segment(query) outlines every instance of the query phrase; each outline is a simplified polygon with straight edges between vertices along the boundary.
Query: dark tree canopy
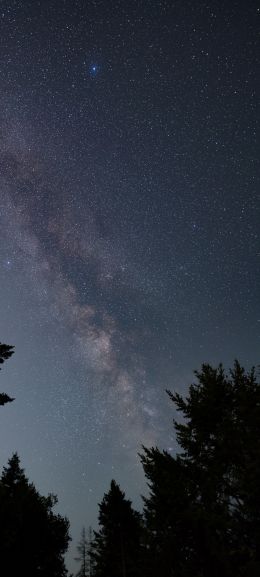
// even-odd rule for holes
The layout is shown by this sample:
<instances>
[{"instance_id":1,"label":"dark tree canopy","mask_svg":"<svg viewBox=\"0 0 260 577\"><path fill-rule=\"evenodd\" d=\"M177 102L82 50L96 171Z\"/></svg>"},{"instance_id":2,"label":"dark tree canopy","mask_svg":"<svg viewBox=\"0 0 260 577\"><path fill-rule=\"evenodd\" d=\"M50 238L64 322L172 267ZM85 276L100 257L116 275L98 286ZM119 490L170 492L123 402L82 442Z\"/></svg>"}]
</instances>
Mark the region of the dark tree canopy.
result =
<instances>
[{"instance_id":1,"label":"dark tree canopy","mask_svg":"<svg viewBox=\"0 0 260 577\"><path fill-rule=\"evenodd\" d=\"M177 393L168 392L171 399L184 418L184 422L173 421L181 452L174 457L156 448L146 449L141 457L151 494L145 500L144 512L151 555L151 575L187 577L220 577L255 577L260 574L260 388L253 368L248 374L236 361L233 369L227 377L221 365L216 369L204 364L201 371L195 373L198 382L190 386L186 399Z\"/></svg>"},{"instance_id":2,"label":"dark tree canopy","mask_svg":"<svg viewBox=\"0 0 260 577\"><path fill-rule=\"evenodd\" d=\"M65 577L66 572L63 556L67 549L69 541L69 536L68 532L69 526L67 519L55 514L52 510L58 499L52 495L44 497L39 494L33 484L29 482L21 467L18 455L15 453L9 461L8 466L4 467L0 482L0 554L1 574L11 577L17 577L17 575L25 575L29 577Z\"/></svg>"},{"instance_id":3,"label":"dark tree canopy","mask_svg":"<svg viewBox=\"0 0 260 577\"><path fill-rule=\"evenodd\" d=\"M141 532L140 515L132 508L131 501L125 499L125 495L121 490L118 484L112 480L109 492L105 495L99 507L99 520L100 530L94 533L94 538L92 544L93 572L93 576L98 577L134 577L140 574L140 538Z\"/></svg>"},{"instance_id":4,"label":"dark tree canopy","mask_svg":"<svg viewBox=\"0 0 260 577\"><path fill-rule=\"evenodd\" d=\"M14 351L14 347L13 346L0 343L0 365L2 364L13 355ZM9 402L11 402L15 399L10 397L5 393L0 393L0 407L2 404L2 406ZM0 369L1 371L1 366Z\"/></svg>"},{"instance_id":5,"label":"dark tree canopy","mask_svg":"<svg viewBox=\"0 0 260 577\"><path fill-rule=\"evenodd\" d=\"M14 352L14 346L4 344L0 342L0 364L3 364L5 361L6 360L12 356Z\"/></svg>"}]
</instances>

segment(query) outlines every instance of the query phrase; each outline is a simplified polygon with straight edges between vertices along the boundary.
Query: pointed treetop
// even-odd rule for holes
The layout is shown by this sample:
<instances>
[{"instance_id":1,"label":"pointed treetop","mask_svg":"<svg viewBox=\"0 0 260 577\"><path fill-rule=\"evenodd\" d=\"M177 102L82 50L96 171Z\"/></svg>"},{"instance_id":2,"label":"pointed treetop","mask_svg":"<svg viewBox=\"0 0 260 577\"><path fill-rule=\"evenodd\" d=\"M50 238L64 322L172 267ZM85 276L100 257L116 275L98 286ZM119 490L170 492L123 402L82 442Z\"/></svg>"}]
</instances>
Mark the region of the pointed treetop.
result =
<instances>
[{"instance_id":1,"label":"pointed treetop","mask_svg":"<svg viewBox=\"0 0 260 577\"><path fill-rule=\"evenodd\" d=\"M20 463L20 459L16 451L9 460L7 466L3 468L3 470L1 478L1 482L6 486L10 487L17 484L21 482L27 482L27 479L24 473L24 469L21 468Z\"/></svg>"}]
</instances>

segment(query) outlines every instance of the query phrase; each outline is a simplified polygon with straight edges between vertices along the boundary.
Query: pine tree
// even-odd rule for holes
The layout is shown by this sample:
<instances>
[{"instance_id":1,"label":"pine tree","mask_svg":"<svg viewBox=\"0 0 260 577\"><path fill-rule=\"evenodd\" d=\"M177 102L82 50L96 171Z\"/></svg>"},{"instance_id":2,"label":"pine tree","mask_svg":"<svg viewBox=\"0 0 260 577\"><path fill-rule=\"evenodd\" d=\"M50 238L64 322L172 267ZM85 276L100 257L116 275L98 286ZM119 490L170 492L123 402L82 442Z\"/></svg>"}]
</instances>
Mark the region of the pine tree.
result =
<instances>
[{"instance_id":1,"label":"pine tree","mask_svg":"<svg viewBox=\"0 0 260 577\"><path fill-rule=\"evenodd\" d=\"M0 364L3 364L7 359L11 357L14 352L14 348L13 346L0 343ZM0 406L2 406L9 402L11 402L15 399L10 397L5 393L0 393ZM1 366L0 369L1 371Z\"/></svg>"},{"instance_id":2,"label":"pine tree","mask_svg":"<svg viewBox=\"0 0 260 577\"><path fill-rule=\"evenodd\" d=\"M182 460L178 457L174 458L165 451L161 451L157 448L148 449L143 447L144 452L141 458L150 491L149 497L143 497L144 503L144 514L146 530L146 540L147 548L146 552L145 575L154 576L163 575L164 577L179 576L189 577L194 575L194 567L197 563L197 555L194 537L196 533L196 522L193 516L192 507L194 488Z\"/></svg>"},{"instance_id":3,"label":"pine tree","mask_svg":"<svg viewBox=\"0 0 260 577\"><path fill-rule=\"evenodd\" d=\"M89 527L88 534L87 536L85 528L84 526L81 534L81 538L77 547L77 550L80 556L74 559L80 563L80 568L76 576L77 577L92 577L92 567L91 548L93 537L93 532L91 527Z\"/></svg>"},{"instance_id":4,"label":"pine tree","mask_svg":"<svg viewBox=\"0 0 260 577\"><path fill-rule=\"evenodd\" d=\"M100 530L94 533L94 538L92 543L91 552L93 560L93 577L135 577L140 575L140 557L141 547L140 543L141 535L141 519L139 514L132 509L131 501L125 499L125 495L121 490L114 480L112 480L109 492L105 495L99 507L99 520Z\"/></svg>"},{"instance_id":5,"label":"pine tree","mask_svg":"<svg viewBox=\"0 0 260 577\"><path fill-rule=\"evenodd\" d=\"M1 574L13 577L23 574L29 577L65 577L66 572L63 556L67 549L69 540L68 530L69 526L67 519L55 514L52 510L57 501L56 497L52 495L44 497L39 494L33 484L29 482L21 467L18 455L15 453L9 461L8 466L4 467L0 482L0 554Z\"/></svg>"},{"instance_id":6,"label":"pine tree","mask_svg":"<svg viewBox=\"0 0 260 577\"><path fill-rule=\"evenodd\" d=\"M146 498L144 512L148 530L150 547L155 553L152 563L158 574L158 567L163 567L164 576L170 576L219 577L230 577L234 575L241 577L252 577L260 574L260 556L259 552L260 532L260 386L257 382L254 369L248 373L236 362L232 371L226 376L221 365L216 369L204 364L201 371L196 373L198 382L190 386L186 400L177 393L168 392L171 399L184 417L184 422L174 422L177 439L182 451L175 457L155 449L145 449L141 458L150 489L150 496Z\"/></svg>"}]
</instances>

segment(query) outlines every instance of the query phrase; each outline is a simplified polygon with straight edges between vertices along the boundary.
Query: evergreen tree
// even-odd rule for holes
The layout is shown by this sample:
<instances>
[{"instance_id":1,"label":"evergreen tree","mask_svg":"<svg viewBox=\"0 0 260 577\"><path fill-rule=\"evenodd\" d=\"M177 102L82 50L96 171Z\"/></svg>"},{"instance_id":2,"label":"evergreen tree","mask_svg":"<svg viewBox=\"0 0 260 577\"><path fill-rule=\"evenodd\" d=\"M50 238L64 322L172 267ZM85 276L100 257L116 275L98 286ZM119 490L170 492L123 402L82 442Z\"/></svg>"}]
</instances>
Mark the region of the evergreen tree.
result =
<instances>
[{"instance_id":1,"label":"evergreen tree","mask_svg":"<svg viewBox=\"0 0 260 577\"><path fill-rule=\"evenodd\" d=\"M94 538L92 543L91 552L93 563L93 577L135 577L140 575L140 557L141 547L140 543L141 535L141 515L132 509L131 501L125 499L125 495L121 490L114 480L112 480L109 492L105 495L99 507L99 520L100 530L94 533Z\"/></svg>"},{"instance_id":2,"label":"evergreen tree","mask_svg":"<svg viewBox=\"0 0 260 577\"><path fill-rule=\"evenodd\" d=\"M178 457L174 458L165 451L161 452L158 448L147 449L143 447L144 453L141 457L150 490L150 494L148 498L143 497L144 501L144 514L146 530L146 557L144 574L151 576L163 575L164 577L181 576L189 577L194 575L194 566L197 562L197 555L194 540L196 533L196 520L193 514L192 505L194 498L194 488L182 460Z\"/></svg>"},{"instance_id":3,"label":"evergreen tree","mask_svg":"<svg viewBox=\"0 0 260 577\"><path fill-rule=\"evenodd\" d=\"M175 458L157 449L145 449L141 458L150 489L150 495L145 501L144 510L151 550L156 556L151 555L156 574L160 566L164 567L162 575L205 577L209 575L216 577L230 577L234 575L241 577L255 577L260 574L260 555L259 551L260 533L260 385L257 383L254 369L247 374L237 361L227 377L221 365L216 369L204 364L201 371L196 373L198 383L191 385L186 399L177 393L167 393L184 417L184 422L174 422L177 439L182 450Z\"/></svg>"},{"instance_id":4,"label":"evergreen tree","mask_svg":"<svg viewBox=\"0 0 260 577\"><path fill-rule=\"evenodd\" d=\"M93 532L91 527L89 527L88 534L87 536L85 528L84 526L81 534L81 538L77 547L77 550L80 556L74 559L80 563L80 568L76 576L77 577L92 577L92 567L91 548L93 537Z\"/></svg>"},{"instance_id":5,"label":"evergreen tree","mask_svg":"<svg viewBox=\"0 0 260 577\"><path fill-rule=\"evenodd\" d=\"M0 364L3 364L7 359L11 357L14 352L14 348L13 346L0 343ZM0 404L1 406L7 404L5 403L11 402L15 399L10 397L5 393L0 393ZM1 371L1 366L0 369Z\"/></svg>"},{"instance_id":6,"label":"evergreen tree","mask_svg":"<svg viewBox=\"0 0 260 577\"><path fill-rule=\"evenodd\" d=\"M24 574L28 577L65 577L66 572L63 556L67 549L69 540L68 530L69 526L67 519L55 514L52 510L57 501L56 497L52 495L44 497L39 494L33 484L29 482L21 467L18 455L15 453L9 461L8 466L4 467L0 482L0 558L1 574L11 577Z\"/></svg>"}]
</instances>

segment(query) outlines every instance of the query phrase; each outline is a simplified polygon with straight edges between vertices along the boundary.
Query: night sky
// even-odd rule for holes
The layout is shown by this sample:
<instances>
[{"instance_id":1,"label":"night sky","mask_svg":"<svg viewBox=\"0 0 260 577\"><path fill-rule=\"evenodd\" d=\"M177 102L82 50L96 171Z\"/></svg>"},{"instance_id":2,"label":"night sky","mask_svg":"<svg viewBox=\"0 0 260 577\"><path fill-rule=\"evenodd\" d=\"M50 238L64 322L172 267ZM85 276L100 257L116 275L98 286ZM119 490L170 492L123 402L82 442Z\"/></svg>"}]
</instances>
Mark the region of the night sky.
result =
<instances>
[{"instance_id":1,"label":"night sky","mask_svg":"<svg viewBox=\"0 0 260 577\"><path fill-rule=\"evenodd\" d=\"M247 368L259 362L259 321L257 272L259 213L259 180L257 138L257 96L259 7L257 2L189 0L1 0L0 5L0 287L1 341L15 346L15 355L3 366L0 389L17 399L1 409L0 430L1 439L0 468L16 450L28 476L41 493L55 492L59 497L58 511L70 519L73 540L68 558L68 568L76 568L73 559L82 526L96 525L97 505L114 477L137 507L141 506L140 494L146 490L138 454L142 444L176 450L172 426L173 408L164 390L168 388L184 392L203 362L231 367L236 357Z\"/></svg>"}]
</instances>

